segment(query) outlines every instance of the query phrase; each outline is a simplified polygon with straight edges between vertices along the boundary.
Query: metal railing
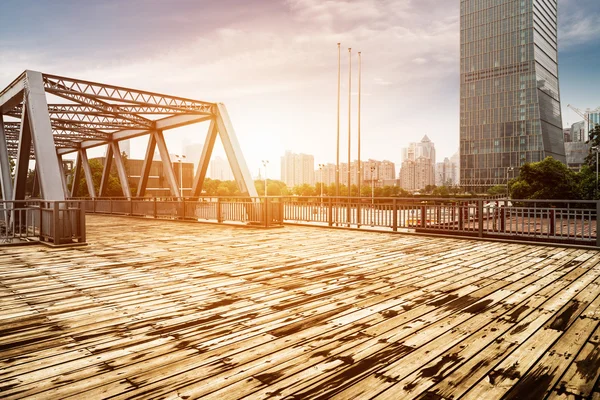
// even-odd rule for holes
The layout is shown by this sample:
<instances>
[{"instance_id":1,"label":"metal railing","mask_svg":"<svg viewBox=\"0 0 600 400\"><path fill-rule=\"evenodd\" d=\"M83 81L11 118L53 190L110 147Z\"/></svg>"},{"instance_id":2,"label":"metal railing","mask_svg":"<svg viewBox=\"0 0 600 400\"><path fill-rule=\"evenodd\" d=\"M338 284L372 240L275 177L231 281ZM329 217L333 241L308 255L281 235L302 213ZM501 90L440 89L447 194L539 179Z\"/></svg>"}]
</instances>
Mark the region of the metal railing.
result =
<instances>
[{"instance_id":1,"label":"metal railing","mask_svg":"<svg viewBox=\"0 0 600 400\"><path fill-rule=\"evenodd\" d=\"M0 244L20 244L32 242L44 242L56 245L63 245L86 242L85 215L84 203L80 201L52 201L26 200L24 201L0 201Z\"/></svg>"},{"instance_id":2,"label":"metal railing","mask_svg":"<svg viewBox=\"0 0 600 400\"><path fill-rule=\"evenodd\" d=\"M285 197L252 198L240 197L208 197L179 200L170 198L135 198L131 199L115 198L88 199L84 201L87 212L96 213L228 223L257 225L266 227L279 226L285 223L335 227L430 233L495 238L590 245L600 247L600 241L597 235L600 202L592 201L520 200L512 202L507 200L430 198L426 200L415 198L383 198L305 197L289 196Z\"/></svg>"},{"instance_id":3,"label":"metal railing","mask_svg":"<svg viewBox=\"0 0 600 400\"><path fill-rule=\"evenodd\" d=\"M463 199L431 199L425 200L406 198L337 198L283 197L278 199L284 203L284 222L368 229L372 228L446 234L452 234L493 238L504 238L592 245L600 247L600 242L597 237L599 208L600 202L590 201L520 200L513 202L507 200Z\"/></svg>"},{"instance_id":4,"label":"metal railing","mask_svg":"<svg viewBox=\"0 0 600 400\"><path fill-rule=\"evenodd\" d=\"M133 198L129 199L117 198L102 198L82 200L85 205L86 212L93 213L119 215L126 215L142 217L199 221L222 223L245 224L266 227L281 226L283 222L283 203L275 199L267 198L227 197L206 197L180 200L169 198Z\"/></svg>"}]
</instances>

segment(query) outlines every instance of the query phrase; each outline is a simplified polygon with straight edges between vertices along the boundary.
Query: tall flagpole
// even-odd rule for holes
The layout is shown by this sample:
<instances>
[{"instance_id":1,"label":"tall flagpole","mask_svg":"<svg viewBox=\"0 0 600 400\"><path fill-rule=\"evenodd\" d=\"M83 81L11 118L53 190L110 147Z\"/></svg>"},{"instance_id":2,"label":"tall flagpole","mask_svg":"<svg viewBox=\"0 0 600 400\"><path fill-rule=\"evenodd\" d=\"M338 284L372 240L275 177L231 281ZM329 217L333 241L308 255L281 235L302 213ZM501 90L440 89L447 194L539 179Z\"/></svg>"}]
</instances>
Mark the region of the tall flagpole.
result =
<instances>
[{"instance_id":1,"label":"tall flagpole","mask_svg":"<svg viewBox=\"0 0 600 400\"><path fill-rule=\"evenodd\" d=\"M337 101L337 140L336 161L335 184L336 190L335 188L336 197L339 196L339 189L340 167L340 109L341 71L341 43L337 43L338 49L338 78Z\"/></svg>"},{"instance_id":2,"label":"tall flagpole","mask_svg":"<svg viewBox=\"0 0 600 400\"><path fill-rule=\"evenodd\" d=\"M358 132L357 130L358 138L358 158L357 177L358 195L360 198L361 192L362 169L361 154L361 52L358 52L358 61L359 65L358 76Z\"/></svg>"},{"instance_id":3,"label":"tall flagpole","mask_svg":"<svg viewBox=\"0 0 600 400\"><path fill-rule=\"evenodd\" d=\"M349 60L349 69L348 88L349 92L348 99L348 170L347 174L348 180L347 184L348 196L349 197L352 195L350 190L351 186L351 81L352 83L351 74L351 69L352 61L351 52L351 48L348 48Z\"/></svg>"}]
</instances>

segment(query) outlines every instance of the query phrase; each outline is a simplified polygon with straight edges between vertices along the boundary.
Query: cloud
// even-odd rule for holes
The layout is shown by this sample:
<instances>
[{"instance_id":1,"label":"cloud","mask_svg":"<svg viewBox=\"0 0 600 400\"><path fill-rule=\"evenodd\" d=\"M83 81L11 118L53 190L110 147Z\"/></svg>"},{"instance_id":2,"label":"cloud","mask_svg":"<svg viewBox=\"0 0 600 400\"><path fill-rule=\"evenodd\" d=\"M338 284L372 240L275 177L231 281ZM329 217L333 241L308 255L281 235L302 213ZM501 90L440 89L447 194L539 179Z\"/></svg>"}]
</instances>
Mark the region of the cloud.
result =
<instances>
[{"instance_id":1,"label":"cloud","mask_svg":"<svg viewBox=\"0 0 600 400\"><path fill-rule=\"evenodd\" d=\"M598 22L600 19L600 9L596 0L559 0L559 46L562 51L574 51L573 47L600 41L600 25Z\"/></svg>"}]
</instances>

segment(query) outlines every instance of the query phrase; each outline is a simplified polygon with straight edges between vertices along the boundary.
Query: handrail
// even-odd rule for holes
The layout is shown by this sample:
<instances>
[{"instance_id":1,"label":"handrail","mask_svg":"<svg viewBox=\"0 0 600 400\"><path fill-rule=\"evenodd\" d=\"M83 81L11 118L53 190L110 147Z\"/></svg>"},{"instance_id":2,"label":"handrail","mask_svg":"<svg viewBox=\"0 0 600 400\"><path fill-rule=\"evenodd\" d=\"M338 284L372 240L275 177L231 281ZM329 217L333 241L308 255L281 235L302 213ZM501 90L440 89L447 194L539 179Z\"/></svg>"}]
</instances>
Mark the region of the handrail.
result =
<instances>
[{"instance_id":1,"label":"handrail","mask_svg":"<svg viewBox=\"0 0 600 400\"><path fill-rule=\"evenodd\" d=\"M475 236L482 238L506 238L522 240L592 245L600 248L599 229L600 202L575 200L499 200L444 198L431 198L426 200L411 198L362 198L306 196L273 196L256 198L233 196L207 196L196 198L172 199L144 198L100 198L84 201L87 212L110 214L232 223L269 227L290 223L347 228L378 229L396 231Z\"/></svg>"}]
</instances>

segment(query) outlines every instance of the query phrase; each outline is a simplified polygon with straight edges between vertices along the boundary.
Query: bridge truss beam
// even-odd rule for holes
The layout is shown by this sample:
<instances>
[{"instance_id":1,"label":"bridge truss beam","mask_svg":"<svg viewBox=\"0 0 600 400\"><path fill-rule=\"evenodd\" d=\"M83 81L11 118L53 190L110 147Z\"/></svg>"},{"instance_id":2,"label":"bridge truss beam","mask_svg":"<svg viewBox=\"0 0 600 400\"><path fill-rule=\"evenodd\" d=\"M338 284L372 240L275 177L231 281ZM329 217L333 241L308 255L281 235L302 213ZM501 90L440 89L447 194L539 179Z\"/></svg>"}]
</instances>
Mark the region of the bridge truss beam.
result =
<instances>
[{"instance_id":1,"label":"bridge truss beam","mask_svg":"<svg viewBox=\"0 0 600 400\"><path fill-rule=\"evenodd\" d=\"M172 196L180 196L179 182L175 177L164 135L168 130L205 121L211 121L200 164L194 180L193 195L200 195L216 136L220 136L236 180L243 195L258 196L225 107L222 103L215 103L47 74L27 70L0 92L0 182L3 198L23 199L25 195L25 183L30 158L36 160L36 176L43 199L59 200L76 195L79 189L76 183L68 192L64 185L61 157L74 151L77 155L76 171L77 179L84 173L90 197L97 197L86 150L97 146L107 146L107 156L99 192L100 197L105 195L111 166L114 159L125 197L131 197L127 176L119 149L119 141L144 136L149 136L149 144L138 188L138 196L144 196L154 151L158 147ZM48 104L46 98L48 94L62 98L65 102ZM15 177L11 178L10 159L16 160Z\"/></svg>"}]
</instances>

